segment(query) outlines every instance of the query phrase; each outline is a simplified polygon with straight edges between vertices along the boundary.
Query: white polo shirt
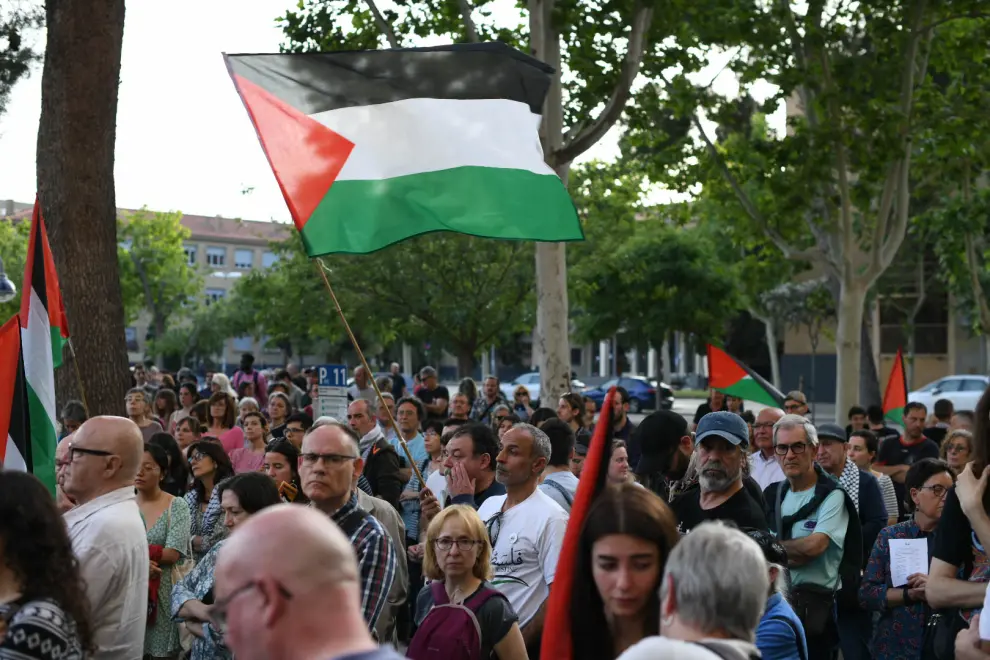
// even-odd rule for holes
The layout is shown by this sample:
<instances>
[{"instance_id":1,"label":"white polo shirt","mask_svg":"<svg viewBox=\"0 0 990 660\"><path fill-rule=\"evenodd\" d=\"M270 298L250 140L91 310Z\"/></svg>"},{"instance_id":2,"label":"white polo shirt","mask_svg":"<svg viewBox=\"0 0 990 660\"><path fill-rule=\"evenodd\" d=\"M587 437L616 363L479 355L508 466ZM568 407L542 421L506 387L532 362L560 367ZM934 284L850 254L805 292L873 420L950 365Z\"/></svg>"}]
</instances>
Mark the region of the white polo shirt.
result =
<instances>
[{"instance_id":1,"label":"white polo shirt","mask_svg":"<svg viewBox=\"0 0 990 660\"><path fill-rule=\"evenodd\" d=\"M94 657L103 660L137 660L143 657L148 600L149 554L146 531L137 505L133 485L109 492L65 513L64 517L74 553L78 559L92 613L93 642L97 648Z\"/></svg>"},{"instance_id":2,"label":"white polo shirt","mask_svg":"<svg viewBox=\"0 0 990 660\"><path fill-rule=\"evenodd\" d=\"M524 627L534 617L549 594L550 586L554 580L559 556L569 516L553 499L537 488L530 497L505 512L499 514L507 495L493 496L485 500L478 512L482 520L486 522L500 515L500 519L489 528L489 533L496 536L491 559L494 576L491 583L506 596L519 618L520 627Z\"/></svg>"},{"instance_id":3,"label":"white polo shirt","mask_svg":"<svg viewBox=\"0 0 990 660\"><path fill-rule=\"evenodd\" d=\"M771 484L784 481L786 478L775 455L771 455L770 459L765 459L761 451L749 455L750 475L758 484L763 491Z\"/></svg>"}]
</instances>

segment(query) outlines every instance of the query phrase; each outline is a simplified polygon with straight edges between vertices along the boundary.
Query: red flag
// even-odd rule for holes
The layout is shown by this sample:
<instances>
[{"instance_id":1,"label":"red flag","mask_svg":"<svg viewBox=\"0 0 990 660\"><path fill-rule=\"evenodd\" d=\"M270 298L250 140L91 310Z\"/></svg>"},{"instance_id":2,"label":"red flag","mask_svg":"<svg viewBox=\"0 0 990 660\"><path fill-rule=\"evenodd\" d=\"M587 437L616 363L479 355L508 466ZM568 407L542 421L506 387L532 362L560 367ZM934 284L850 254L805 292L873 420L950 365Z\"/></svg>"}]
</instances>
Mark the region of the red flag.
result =
<instances>
[{"instance_id":1,"label":"red flag","mask_svg":"<svg viewBox=\"0 0 990 660\"><path fill-rule=\"evenodd\" d=\"M17 314L0 327L0 469L28 471L33 471L30 430L30 419L20 332L20 324Z\"/></svg>"},{"instance_id":2,"label":"red flag","mask_svg":"<svg viewBox=\"0 0 990 660\"><path fill-rule=\"evenodd\" d=\"M570 609L577 565L581 531L586 517L596 497L606 487L608 467L611 454L612 428L612 409L617 391L612 387L604 400L601 414L593 435L574 500L557 565L557 570L548 601L540 657L555 660L568 660L573 657Z\"/></svg>"},{"instance_id":3,"label":"red flag","mask_svg":"<svg viewBox=\"0 0 990 660\"><path fill-rule=\"evenodd\" d=\"M907 391L906 372L904 366L902 350L899 348L895 357L883 399L883 409L885 418L897 424L902 424L904 408L907 404Z\"/></svg>"}]
</instances>

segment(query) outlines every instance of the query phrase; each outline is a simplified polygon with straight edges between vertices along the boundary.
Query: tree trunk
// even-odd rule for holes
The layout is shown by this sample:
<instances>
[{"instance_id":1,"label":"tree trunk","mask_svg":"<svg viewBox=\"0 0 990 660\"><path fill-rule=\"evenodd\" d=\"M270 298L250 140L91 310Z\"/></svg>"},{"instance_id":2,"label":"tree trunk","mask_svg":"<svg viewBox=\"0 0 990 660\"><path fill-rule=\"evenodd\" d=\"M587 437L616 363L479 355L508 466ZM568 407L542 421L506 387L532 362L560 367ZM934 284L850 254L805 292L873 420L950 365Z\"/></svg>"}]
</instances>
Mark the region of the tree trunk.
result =
<instances>
[{"instance_id":1,"label":"tree trunk","mask_svg":"<svg viewBox=\"0 0 990 660\"><path fill-rule=\"evenodd\" d=\"M836 340L837 362L836 399L835 413L836 423L844 423L846 414L850 407L859 404L859 385L861 358L861 341L865 299L867 291L863 283L857 281L849 282L850 276L846 275L841 283L837 308L837 327Z\"/></svg>"},{"instance_id":2,"label":"tree trunk","mask_svg":"<svg viewBox=\"0 0 990 660\"><path fill-rule=\"evenodd\" d=\"M537 243L536 252L537 330L534 349L539 356L539 369L541 376L541 399L554 401L570 389L571 373L566 255L564 243ZM559 35L552 25L551 12L553 3L547 0L529 0L529 12L531 43L531 54L551 66L556 72L545 102L541 131L544 154L550 154L563 144L563 105L560 78L561 60ZM560 166L556 171L566 186L569 166L569 162Z\"/></svg>"},{"instance_id":3,"label":"tree trunk","mask_svg":"<svg viewBox=\"0 0 990 660\"><path fill-rule=\"evenodd\" d=\"M90 414L123 414L123 397L130 383L124 332L124 314L118 269L114 177L114 155L118 88L125 9L124 0L93 0L89 2L47 1L47 44L42 80L42 101L37 152L37 173L39 194L48 229L78 363L78 368ZM71 359L56 374L57 399L62 402L70 398L81 398Z\"/></svg>"},{"instance_id":4,"label":"tree trunk","mask_svg":"<svg viewBox=\"0 0 990 660\"><path fill-rule=\"evenodd\" d=\"M458 378L472 377L475 362L475 355L476 351L472 348L460 347L457 354L458 368Z\"/></svg>"},{"instance_id":5,"label":"tree trunk","mask_svg":"<svg viewBox=\"0 0 990 660\"><path fill-rule=\"evenodd\" d=\"M155 329L155 338L160 341L167 331L167 324L166 319L163 315L156 314L154 323ZM156 350L155 362L159 370L164 370L164 356L161 350Z\"/></svg>"},{"instance_id":6,"label":"tree trunk","mask_svg":"<svg viewBox=\"0 0 990 660\"><path fill-rule=\"evenodd\" d=\"M764 326L767 345L771 369L771 381L774 387L781 389L781 381L779 361L778 346L775 323L771 317L762 315L753 309L749 309L750 315L761 322Z\"/></svg>"}]
</instances>

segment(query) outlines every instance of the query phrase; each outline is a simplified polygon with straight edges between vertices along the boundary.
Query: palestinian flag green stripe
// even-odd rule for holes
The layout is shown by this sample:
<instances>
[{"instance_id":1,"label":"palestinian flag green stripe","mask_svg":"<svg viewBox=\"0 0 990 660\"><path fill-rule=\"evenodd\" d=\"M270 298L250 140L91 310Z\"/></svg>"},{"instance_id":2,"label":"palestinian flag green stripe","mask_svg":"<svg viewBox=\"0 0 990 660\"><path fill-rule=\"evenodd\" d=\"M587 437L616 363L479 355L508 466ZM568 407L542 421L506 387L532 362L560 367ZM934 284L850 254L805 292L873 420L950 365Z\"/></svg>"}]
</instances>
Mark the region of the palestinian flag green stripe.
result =
<instances>
[{"instance_id":1,"label":"palestinian flag green stripe","mask_svg":"<svg viewBox=\"0 0 990 660\"><path fill-rule=\"evenodd\" d=\"M323 254L334 251L369 253L414 236L437 231L454 231L483 237L524 240L531 237L533 218L540 218L543 240L566 241L573 237L573 208L568 194L556 176L538 174L525 170L478 167L461 167L452 169L414 174L382 180L337 180L301 232L308 254ZM336 223L333 218L349 218L348 223Z\"/></svg>"},{"instance_id":2,"label":"palestinian flag green stripe","mask_svg":"<svg viewBox=\"0 0 990 660\"><path fill-rule=\"evenodd\" d=\"M727 387L715 388L728 395L738 397L744 400L763 404L768 406L777 407L781 403L762 386L750 377L746 377Z\"/></svg>"},{"instance_id":3,"label":"palestinian flag green stripe","mask_svg":"<svg viewBox=\"0 0 990 660\"><path fill-rule=\"evenodd\" d=\"M30 456L32 473L41 480L54 496L56 490L55 459L55 451L57 444L57 437L55 428L50 422L46 405L29 385L27 394L30 423L30 441L31 445Z\"/></svg>"}]
</instances>

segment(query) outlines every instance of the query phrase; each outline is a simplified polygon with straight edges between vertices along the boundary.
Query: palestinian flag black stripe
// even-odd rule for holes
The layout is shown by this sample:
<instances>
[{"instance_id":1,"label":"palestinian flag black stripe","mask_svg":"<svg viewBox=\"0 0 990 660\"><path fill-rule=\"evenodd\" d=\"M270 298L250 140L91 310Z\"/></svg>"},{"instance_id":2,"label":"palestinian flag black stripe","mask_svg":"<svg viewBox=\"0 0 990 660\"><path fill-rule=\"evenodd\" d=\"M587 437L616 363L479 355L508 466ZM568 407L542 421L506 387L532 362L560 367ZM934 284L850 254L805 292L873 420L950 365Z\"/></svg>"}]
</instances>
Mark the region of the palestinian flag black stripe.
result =
<instances>
[{"instance_id":1,"label":"palestinian flag black stripe","mask_svg":"<svg viewBox=\"0 0 990 660\"><path fill-rule=\"evenodd\" d=\"M426 48L294 54L240 54L227 56L228 66L232 74L248 80L305 115L310 115L341 108L379 104L417 98L469 100L474 99L503 99L525 103L533 114L541 115L553 68L502 43L480 44L457 44Z\"/></svg>"}]
</instances>

